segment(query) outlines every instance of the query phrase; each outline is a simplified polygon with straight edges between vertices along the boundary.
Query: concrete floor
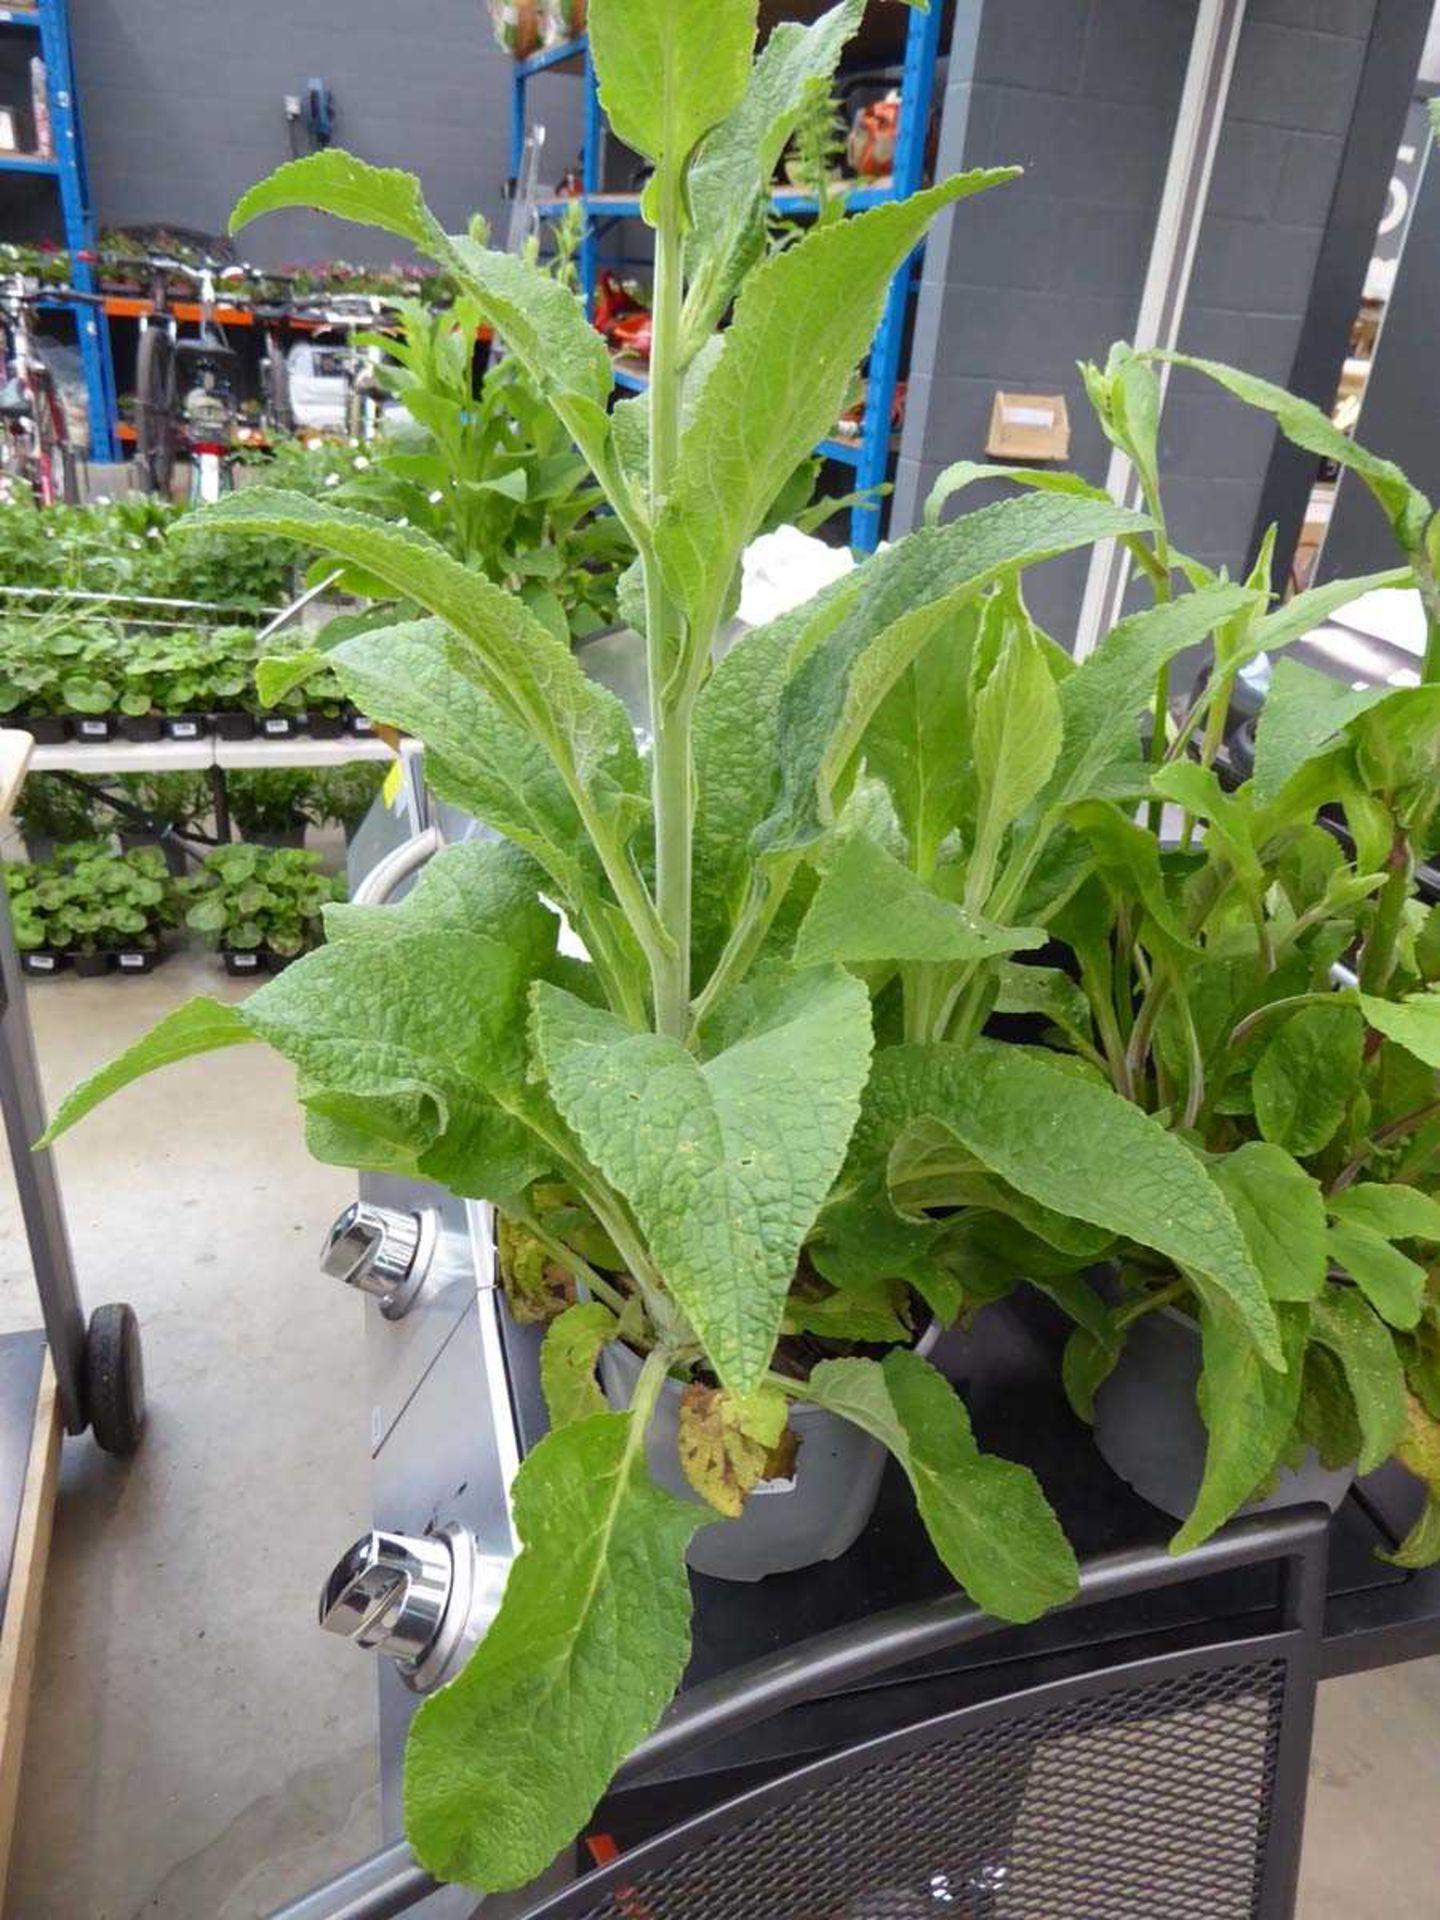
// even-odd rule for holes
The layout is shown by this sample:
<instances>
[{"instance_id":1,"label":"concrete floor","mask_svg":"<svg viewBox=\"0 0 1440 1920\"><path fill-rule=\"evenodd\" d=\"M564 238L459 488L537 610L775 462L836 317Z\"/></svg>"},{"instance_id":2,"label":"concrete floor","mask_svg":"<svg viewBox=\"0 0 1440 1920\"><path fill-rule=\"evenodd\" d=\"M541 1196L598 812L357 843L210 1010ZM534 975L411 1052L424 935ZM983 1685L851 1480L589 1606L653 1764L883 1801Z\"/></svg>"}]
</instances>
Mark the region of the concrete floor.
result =
<instances>
[{"instance_id":1,"label":"concrete floor","mask_svg":"<svg viewBox=\"0 0 1440 1920\"><path fill-rule=\"evenodd\" d=\"M180 1065L139 1084L94 1115L58 1148L77 1268L86 1304L128 1298L142 1319L151 1417L144 1447L128 1466L107 1459L86 1439L66 1443L14 1857L5 1907L6 1920L250 1920L378 1845L373 1666L314 1626L315 1593L336 1554L370 1520L360 1299L317 1273L319 1234L353 1191L353 1178L304 1156L288 1067L259 1046ZM192 992L235 995L213 958L178 957L143 981L48 981L29 992L49 1102ZM33 1285L7 1176L0 1194L0 1331L36 1323Z\"/></svg>"},{"instance_id":2,"label":"concrete floor","mask_svg":"<svg viewBox=\"0 0 1440 1920\"><path fill-rule=\"evenodd\" d=\"M90 1119L58 1149L78 1269L88 1304L128 1297L144 1323L152 1430L128 1468L107 1460L87 1441L67 1442L6 1920L252 1920L378 1844L372 1666L313 1626L315 1593L335 1554L369 1519L359 1301L316 1273L318 1234L350 1194L350 1178L305 1159L286 1067L257 1046L183 1064L132 1088ZM1440 1915L1440 1659L1321 1688L1299 1920L1436 1920ZM50 1102L190 992L235 993L210 959L175 959L147 981L48 982L30 993ZM8 1185L0 1193L0 1330L35 1323L33 1288Z\"/></svg>"}]
</instances>

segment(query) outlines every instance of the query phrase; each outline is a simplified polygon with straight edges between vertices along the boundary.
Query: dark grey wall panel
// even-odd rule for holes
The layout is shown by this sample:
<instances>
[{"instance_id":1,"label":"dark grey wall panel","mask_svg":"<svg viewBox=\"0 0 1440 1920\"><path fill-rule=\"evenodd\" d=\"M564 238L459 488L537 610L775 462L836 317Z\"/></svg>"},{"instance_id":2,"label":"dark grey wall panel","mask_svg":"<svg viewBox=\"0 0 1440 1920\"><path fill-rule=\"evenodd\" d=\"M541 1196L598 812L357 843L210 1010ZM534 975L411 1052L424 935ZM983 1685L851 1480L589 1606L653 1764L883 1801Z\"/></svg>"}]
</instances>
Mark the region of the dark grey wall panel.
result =
<instances>
[{"instance_id":1,"label":"dark grey wall panel","mask_svg":"<svg viewBox=\"0 0 1440 1920\"><path fill-rule=\"evenodd\" d=\"M1111 341L1132 333L1196 14L1196 0L961 0L964 59L952 58L942 134L942 160L952 167L1019 159L1028 171L1021 182L956 211L950 231L927 254L912 365L912 392L929 407L910 406L897 475L894 525L913 525L932 478L951 460L981 457L993 390L1066 391L1073 424L1072 461L1093 478L1103 478L1109 449L1091 423L1074 363L1103 357ZM1286 382L1293 366L1357 96L1377 0L1250 0L1180 344ZM1162 460L1175 539L1201 558L1237 569L1246 558L1273 439L1271 429L1191 376L1176 376L1163 422ZM1032 596L1040 616L1064 636L1078 608L1086 561L1079 556L1047 568Z\"/></svg>"},{"instance_id":2,"label":"dark grey wall panel","mask_svg":"<svg viewBox=\"0 0 1440 1920\"><path fill-rule=\"evenodd\" d=\"M419 173L438 213L456 227L476 208L499 221L508 159L510 59L494 44L482 0L338 0L306 7L289 0L187 0L82 0L71 9L93 196L102 225L165 221L219 231L240 191L289 156L282 97L303 91L308 76L322 76L336 96L338 141L377 164L404 166ZM268 264L339 256L383 262L405 251L398 242L312 215L272 215L248 231L244 252ZM541 81L535 103L548 128L556 170L565 166L578 141L581 87L578 79L557 75Z\"/></svg>"},{"instance_id":3,"label":"dark grey wall panel","mask_svg":"<svg viewBox=\"0 0 1440 1920\"><path fill-rule=\"evenodd\" d=\"M1397 463L1432 500L1440 496L1440 438L1434 394L1440 290L1440 165L1433 149L1425 166L1357 431L1365 446ZM1348 475L1342 477L1316 580L1382 569L1396 563L1393 535L1368 490Z\"/></svg>"}]
</instances>

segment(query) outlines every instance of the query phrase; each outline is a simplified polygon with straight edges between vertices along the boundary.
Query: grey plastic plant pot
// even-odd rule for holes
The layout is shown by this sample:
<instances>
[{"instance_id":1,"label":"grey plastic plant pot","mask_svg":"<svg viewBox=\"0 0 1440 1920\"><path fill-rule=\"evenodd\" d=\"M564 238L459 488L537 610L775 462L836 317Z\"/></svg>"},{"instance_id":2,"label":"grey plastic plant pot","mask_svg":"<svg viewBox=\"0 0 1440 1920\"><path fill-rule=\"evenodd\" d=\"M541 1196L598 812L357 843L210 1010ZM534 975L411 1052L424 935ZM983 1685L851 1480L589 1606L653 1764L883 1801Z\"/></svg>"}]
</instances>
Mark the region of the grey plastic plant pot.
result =
<instances>
[{"instance_id":1,"label":"grey plastic plant pot","mask_svg":"<svg viewBox=\"0 0 1440 1920\"><path fill-rule=\"evenodd\" d=\"M799 1441L794 1479L764 1484L752 1492L739 1519L714 1521L695 1534L686 1557L691 1570L717 1578L749 1583L839 1557L854 1543L869 1521L877 1500L887 1455L882 1444L830 1411L803 1403L791 1403L790 1424ZM679 1382L665 1381L647 1436L647 1463L654 1482L678 1497L705 1506L684 1477L678 1457ZM629 1406L643 1362L630 1348L616 1341L602 1350L598 1369L607 1400L619 1410ZM939 1338L940 1326L932 1322L915 1346L918 1353L927 1354Z\"/></svg>"},{"instance_id":2,"label":"grey plastic plant pot","mask_svg":"<svg viewBox=\"0 0 1440 1920\"><path fill-rule=\"evenodd\" d=\"M1096 1393L1094 1437L1098 1451L1117 1476L1152 1505L1178 1521L1189 1515L1202 1483L1208 1436L1195 1400L1201 1369L1201 1346L1198 1326L1184 1315L1168 1308L1146 1314L1131 1327L1120 1362ZM1356 1478L1352 1469L1327 1470L1312 1449L1296 1470L1282 1470L1269 1494L1240 1508L1241 1513L1268 1511L1320 1500L1335 1510Z\"/></svg>"}]
</instances>

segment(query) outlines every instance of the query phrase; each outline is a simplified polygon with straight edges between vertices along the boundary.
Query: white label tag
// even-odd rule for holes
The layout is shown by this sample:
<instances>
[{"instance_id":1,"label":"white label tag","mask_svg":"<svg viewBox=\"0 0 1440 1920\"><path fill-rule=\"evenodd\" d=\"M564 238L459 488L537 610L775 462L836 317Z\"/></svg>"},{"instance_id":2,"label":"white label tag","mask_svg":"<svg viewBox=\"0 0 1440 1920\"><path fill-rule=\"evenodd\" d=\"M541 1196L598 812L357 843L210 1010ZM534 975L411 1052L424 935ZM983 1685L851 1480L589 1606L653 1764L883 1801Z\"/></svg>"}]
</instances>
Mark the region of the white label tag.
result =
<instances>
[{"instance_id":1,"label":"white label tag","mask_svg":"<svg viewBox=\"0 0 1440 1920\"><path fill-rule=\"evenodd\" d=\"M193 739L198 737L199 731L198 722L186 720L173 723L170 730L172 738L181 739Z\"/></svg>"},{"instance_id":2,"label":"white label tag","mask_svg":"<svg viewBox=\"0 0 1440 1920\"><path fill-rule=\"evenodd\" d=\"M96 719L83 719L79 720L79 731L82 738L95 738L104 739L108 737L109 729L106 722Z\"/></svg>"},{"instance_id":3,"label":"white label tag","mask_svg":"<svg viewBox=\"0 0 1440 1920\"><path fill-rule=\"evenodd\" d=\"M765 1480L758 1482L751 1490L750 1497L791 1494L795 1491L797 1483L795 1477Z\"/></svg>"},{"instance_id":4,"label":"white label tag","mask_svg":"<svg viewBox=\"0 0 1440 1920\"><path fill-rule=\"evenodd\" d=\"M264 732L270 736L287 736L291 729L289 719L283 716L274 716L265 718L262 724Z\"/></svg>"},{"instance_id":5,"label":"white label tag","mask_svg":"<svg viewBox=\"0 0 1440 1920\"><path fill-rule=\"evenodd\" d=\"M32 971L51 972L55 970L57 963L54 956L46 954L31 954L27 962Z\"/></svg>"},{"instance_id":6,"label":"white label tag","mask_svg":"<svg viewBox=\"0 0 1440 1920\"><path fill-rule=\"evenodd\" d=\"M118 965L121 970L141 971L145 968L146 958L143 954L132 952L121 952L118 956Z\"/></svg>"}]
</instances>

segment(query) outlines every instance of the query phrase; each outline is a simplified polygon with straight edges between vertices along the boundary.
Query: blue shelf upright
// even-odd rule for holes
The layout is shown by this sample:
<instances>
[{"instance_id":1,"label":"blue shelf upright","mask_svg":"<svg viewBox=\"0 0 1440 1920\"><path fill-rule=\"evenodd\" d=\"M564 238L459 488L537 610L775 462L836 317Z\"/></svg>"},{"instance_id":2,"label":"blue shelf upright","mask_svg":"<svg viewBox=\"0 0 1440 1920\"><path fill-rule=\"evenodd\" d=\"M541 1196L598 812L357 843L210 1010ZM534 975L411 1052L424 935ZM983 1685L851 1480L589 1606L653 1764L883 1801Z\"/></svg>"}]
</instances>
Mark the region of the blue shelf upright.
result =
<instances>
[{"instance_id":1,"label":"blue shelf upright","mask_svg":"<svg viewBox=\"0 0 1440 1920\"><path fill-rule=\"evenodd\" d=\"M80 292L96 292L93 268L87 256L95 250L95 226L88 188L83 138L76 99L67 0L39 0L34 7L0 7L0 28L37 32L46 72L54 158L10 154L0 159L0 170L55 177L58 185L66 246L70 254L72 283ZM102 462L115 459L116 395L107 324L101 310L88 307L73 308L87 391L91 457Z\"/></svg>"},{"instance_id":2,"label":"blue shelf upright","mask_svg":"<svg viewBox=\"0 0 1440 1920\"><path fill-rule=\"evenodd\" d=\"M616 221L639 217L639 195L602 192L604 122L588 40L584 35L515 63L512 84L511 176L518 180L524 157L530 80L555 69L581 74L585 88L581 199L587 216L578 266L587 307L592 311L598 278L600 231ZM870 353L864 415L859 439L827 438L815 451L856 469L856 491L871 491L884 485L888 472L894 399L900 376L908 306L919 250L894 275ZM855 190L846 197L846 212L858 212L891 199L909 198L923 186L926 139L939 54L942 7L933 1L928 11L909 8L901 80L901 108L891 180ZM881 537L882 511L878 502L851 510L851 545L860 552L873 552ZM801 192L779 190L774 196L775 211L791 216L815 210L815 201ZM633 392L644 389L644 374L631 365L616 368L616 383ZM553 216L565 210L565 199L540 200L538 211Z\"/></svg>"}]
</instances>

